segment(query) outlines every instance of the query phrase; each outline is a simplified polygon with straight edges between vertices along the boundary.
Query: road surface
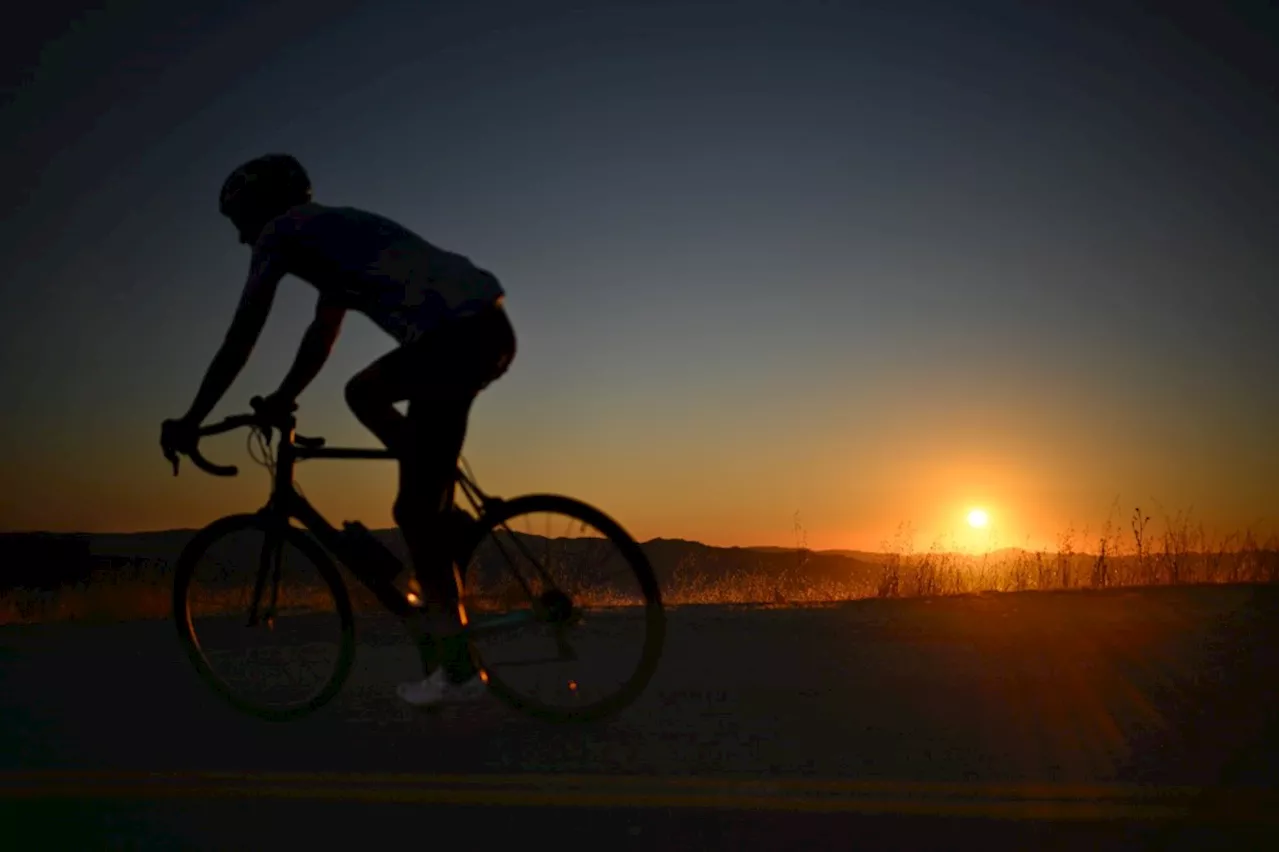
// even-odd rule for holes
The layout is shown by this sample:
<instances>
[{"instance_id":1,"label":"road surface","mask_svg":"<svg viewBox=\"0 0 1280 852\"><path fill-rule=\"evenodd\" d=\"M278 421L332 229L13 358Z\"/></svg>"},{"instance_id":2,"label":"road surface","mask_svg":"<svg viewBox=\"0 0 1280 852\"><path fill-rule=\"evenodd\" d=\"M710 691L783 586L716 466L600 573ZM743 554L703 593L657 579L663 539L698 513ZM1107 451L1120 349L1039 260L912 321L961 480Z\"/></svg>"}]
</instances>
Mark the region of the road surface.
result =
<instances>
[{"instance_id":1,"label":"road surface","mask_svg":"<svg viewBox=\"0 0 1280 852\"><path fill-rule=\"evenodd\" d=\"M618 718L586 727L548 725L521 716L497 703L427 715L397 705L393 683L413 675L414 654L398 624L362 619L355 672L339 699L312 718L285 724L260 723L225 706L196 678L168 623L0 627L0 823L34 848L211 849L386 847L456 839L483 848L548 838L578 848L1109 848L1274 848L1276 832L1277 628L1276 587L1219 587L976 596L912 601L868 601L805 609L673 608L663 664L645 695Z\"/></svg>"}]
</instances>

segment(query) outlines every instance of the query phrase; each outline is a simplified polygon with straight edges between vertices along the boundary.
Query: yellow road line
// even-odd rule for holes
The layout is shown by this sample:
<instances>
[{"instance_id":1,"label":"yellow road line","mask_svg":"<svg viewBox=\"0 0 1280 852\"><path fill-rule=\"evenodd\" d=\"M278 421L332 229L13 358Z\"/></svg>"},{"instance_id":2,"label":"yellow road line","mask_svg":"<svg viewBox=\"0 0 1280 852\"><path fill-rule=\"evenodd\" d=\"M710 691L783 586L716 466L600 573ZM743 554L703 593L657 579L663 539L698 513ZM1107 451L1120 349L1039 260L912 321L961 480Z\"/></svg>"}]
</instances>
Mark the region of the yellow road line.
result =
<instances>
[{"instance_id":1,"label":"yellow road line","mask_svg":"<svg viewBox=\"0 0 1280 852\"><path fill-rule=\"evenodd\" d=\"M173 771L48 769L0 771L0 785L69 781L109 782L118 781L248 781L276 784L288 783L441 786L460 787L579 788L621 787L639 788L656 786L692 789L732 789L770 793L895 793L936 796L949 795L1035 799L1173 799L1193 797L1201 792L1200 786L1144 785L1115 783L973 782L947 782L788 777L761 778L740 776L684 775L677 776L584 774L492 773L452 774L403 772L208 770L185 770Z\"/></svg>"},{"instance_id":2,"label":"yellow road line","mask_svg":"<svg viewBox=\"0 0 1280 852\"><path fill-rule=\"evenodd\" d=\"M160 772L40 770L0 772L0 799L203 798L243 797L314 800L460 805L650 808L696 808L917 816L947 816L1039 820L1174 819L1191 816L1201 820L1235 823L1276 822L1275 791L1249 789L1221 792L1199 801L1198 788L1130 785L968 784L857 781L833 779L756 779L598 775L438 775L411 773L264 772L230 771Z\"/></svg>"}]
</instances>

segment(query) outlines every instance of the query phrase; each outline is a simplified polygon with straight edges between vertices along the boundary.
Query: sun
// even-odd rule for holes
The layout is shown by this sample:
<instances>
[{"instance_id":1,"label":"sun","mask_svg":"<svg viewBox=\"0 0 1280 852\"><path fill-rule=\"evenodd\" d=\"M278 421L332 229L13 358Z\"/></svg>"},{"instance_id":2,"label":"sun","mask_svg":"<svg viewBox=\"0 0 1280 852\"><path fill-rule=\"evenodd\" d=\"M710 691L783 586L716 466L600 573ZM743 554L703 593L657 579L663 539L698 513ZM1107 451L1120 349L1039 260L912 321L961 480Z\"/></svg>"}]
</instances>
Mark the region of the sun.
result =
<instances>
[{"instance_id":1,"label":"sun","mask_svg":"<svg viewBox=\"0 0 1280 852\"><path fill-rule=\"evenodd\" d=\"M989 521L988 513L984 510L979 508L973 508L968 514L967 519L970 526L974 528L983 528L987 526Z\"/></svg>"}]
</instances>

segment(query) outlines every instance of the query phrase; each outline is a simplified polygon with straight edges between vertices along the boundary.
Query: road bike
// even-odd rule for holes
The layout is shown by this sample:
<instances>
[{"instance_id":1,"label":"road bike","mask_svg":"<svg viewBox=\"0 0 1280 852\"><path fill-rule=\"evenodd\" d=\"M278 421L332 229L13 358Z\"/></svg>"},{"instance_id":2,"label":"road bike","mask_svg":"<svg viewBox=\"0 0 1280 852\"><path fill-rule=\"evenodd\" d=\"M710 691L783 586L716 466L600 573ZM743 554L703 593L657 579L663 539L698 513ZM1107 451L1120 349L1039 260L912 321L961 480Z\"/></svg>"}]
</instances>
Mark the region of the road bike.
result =
<instances>
[{"instance_id":1,"label":"road bike","mask_svg":"<svg viewBox=\"0 0 1280 852\"><path fill-rule=\"evenodd\" d=\"M373 607L400 619L415 640L424 666L430 658L431 641L420 631L422 601L401 560L360 524L349 522L339 531L311 505L294 482L295 464L307 459L395 459L389 449L329 448L323 438L297 435L294 414L271 420L253 413L232 416L198 430L201 439L247 427L272 477L271 497L259 511L222 517L196 533L183 550L174 568L173 613L181 643L202 679L236 708L272 722L296 719L322 708L339 694L352 671L356 645L353 599L330 553L373 595ZM617 522L585 502L556 494L530 494L506 500L483 492L461 458L454 486L469 506L455 508L449 541L460 596L459 614L472 658L492 693L518 710L552 721L587 721L613 715L635 701L655 673L665 640L665 616L658 582L641 547ZM638 636L638 646L625 663L603 663L582 650L591 641L608 650ZM196 446L186 453L196 466L216 476L236 476L238 468L210 463ZM520 522L544 516L563 520L534 532L515 530ZM525 672L541 664L549 674L527 693ZM234 574L245 569L249 581L238 591ZM212 565L208 591L201 583L202 571ZM240 534L249 534L249 544L230 544ZM271 450L272 429L280 433L275 452ZM296 694L293 681L312 680ZM543 656L518 657L540 647ZM249 695L254 686L263 686L263 696Z\"/></svg>"}]
</instances>

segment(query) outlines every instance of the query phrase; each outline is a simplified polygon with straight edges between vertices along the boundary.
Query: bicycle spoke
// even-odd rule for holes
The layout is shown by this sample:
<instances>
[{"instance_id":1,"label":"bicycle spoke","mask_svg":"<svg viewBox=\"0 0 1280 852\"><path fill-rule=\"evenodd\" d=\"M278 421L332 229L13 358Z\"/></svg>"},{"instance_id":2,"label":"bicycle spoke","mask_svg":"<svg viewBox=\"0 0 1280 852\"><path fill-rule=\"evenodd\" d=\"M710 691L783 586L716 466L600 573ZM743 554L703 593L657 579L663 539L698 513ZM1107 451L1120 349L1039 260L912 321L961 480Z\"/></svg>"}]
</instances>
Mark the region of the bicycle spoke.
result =
<instances>
[{"instance_id":1,"label":"bicycle spoke","mask_svg":"<svg viewBox=\"0 0 1280 852\"><path fill-rule=\"evenodd\" d=\"M516 567L516 561L508 557L507 562L510 567L511 574L521 586L525 594L531 601L535 598L535 594L523 576ZM504 524L501 528L506 529L517 549L522 549L516 534L507 527ZM494 541L495 545L504 556L508 555L502 546L501 540L495 536Z\"/></svg>"},{"instance_id":2,"label":"bicycle spoke","mask_svg":"<svg viewBox=\"0 0 1280 852\"><path fill-rule=\"evenodd\" d=\"M277 534L271 532L268 537L271 554L273 578L270 611L268 617L270 627L278 613L279 599L283 557L283 538Z\"/></svg>"},{"instance_id":3,"label":"bicycle spoke","mask_svg":"<svg viewBox=\"0 0 1280 852\"><path fill-rule=\"evenodd\" d=\"M251 628L257 626L259 622L259 607L265 581L270 570L271 552L269 541L264 541L260 554L259 565L250 602L249 616L247 626Z\"/></svg>"},{"instance_id":4,"label":"bicycle spoke","mask_svg":"<svg viewBox=\"0 0 1280 852\"><path fill-rule=\"evenodd\" d=\"M647 561L633 540L593 509L568 498L536 496L512 501L499 507L503 515L489 521L494 544L478 547L465 576L465 607L519 608L526 599L533 603L531 618L523 627L474 632L470 637L479 662L489 676L490 687L507 700L531 712L557 718L582 718L620 706L635 696L651 674L661 648L664 629L660 601ZM477 628L490 615L475 618Z\"/></svg>"}]
</instances>

